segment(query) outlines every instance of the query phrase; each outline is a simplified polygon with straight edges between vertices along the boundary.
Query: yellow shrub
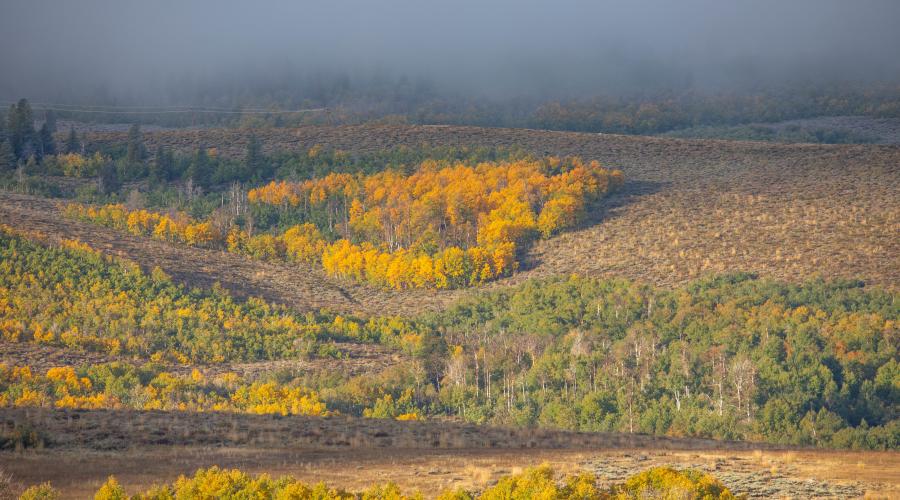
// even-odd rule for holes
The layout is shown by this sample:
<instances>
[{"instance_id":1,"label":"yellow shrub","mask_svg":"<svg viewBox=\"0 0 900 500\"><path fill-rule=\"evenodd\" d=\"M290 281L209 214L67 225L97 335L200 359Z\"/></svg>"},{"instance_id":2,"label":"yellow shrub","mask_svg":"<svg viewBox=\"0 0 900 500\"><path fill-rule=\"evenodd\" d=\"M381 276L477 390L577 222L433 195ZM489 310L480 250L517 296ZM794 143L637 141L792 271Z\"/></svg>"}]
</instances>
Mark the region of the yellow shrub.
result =
<instances>
[{"instance_id":1,"label":"yellow shrub","mask_svg":"<svg viewBox=\"0 0 900 500\"><path fill-rule=\"evenodd\" d=\"M672 499L688 498L729 500L735 498L728 489L712 476L698 471L687 470L680 471L667 467L655 467L627 479L625 483L614 488L614 499L638 499L649 498Z\"/></svg>"}]
</instances>

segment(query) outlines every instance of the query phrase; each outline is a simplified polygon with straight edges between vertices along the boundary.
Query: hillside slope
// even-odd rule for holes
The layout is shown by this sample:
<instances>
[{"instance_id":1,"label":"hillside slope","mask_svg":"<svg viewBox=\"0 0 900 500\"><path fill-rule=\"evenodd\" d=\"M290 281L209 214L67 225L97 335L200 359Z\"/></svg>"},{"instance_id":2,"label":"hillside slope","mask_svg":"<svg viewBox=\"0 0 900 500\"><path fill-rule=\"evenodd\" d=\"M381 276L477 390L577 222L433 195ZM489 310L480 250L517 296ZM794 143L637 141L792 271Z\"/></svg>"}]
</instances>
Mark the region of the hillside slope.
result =
<instances>
[{"instance_id":1,"label":"hillside slope","mask_svg":"<svg viewBox=\"0 0 900 500\"><path fill-rule=\"evenodd\" d=\"M624 170L628 182L625 192L606 202L591 218L585 229L537 244L530 257L532 271L514 278L572 272L626 276L664 285L682 283L702 273L741 270L789 280L799 280L813 274L858 278L895 287L900 277L900 242L896 236L900 231L900 146L784 144L710 140L684 140L653 137L450 126L359 126L270 129L261 136L266 151L302 151L316 144L356 152L425 144L441 146L499 146L520 148L538 154L577 155ZM218 148L219 154L242 156L248 137L247 131L217 129L192 131L166 131L146 135L151 146L162 143L186 152L199 145ZM100 142L124 140L124 134L92 134L88 140Z\"/></svg>"},{"instance_id":2,"label":"hillside slope","mask_svg":"<svg viewBox=\"0 0 900 500\"><path fill-rule=\"evenodd\" d=\"M237 297L257 296L272 302L291 306L301 311L326 309L357 314L411 314L418 311L423 297L419 293L382 290L327 278L322 270L304 266L261 262L226 252L166 243L158 240L135 236L112 229L64 218L54 200L0 192L0 222L17 228L40 231L55 239L67 238L80 240L105 253L127 258L136 262L148 270L158 266L175 279L190 286L209 287L217 282ZM443 301L451 298L432 296L433 300Z\"/></svg>"},{"instance_id":3,"label":"hillside slope","mask_svg":"<svg viewBox=\"0 0 900 500\"><path fill-rule=\"evenodd\" d=\"M625 170L626 189L599 205L581 228L538 243L528 252L522 272L488 286L501 287L535 276L577 273L602 276L621 276L666 286L676 285L706 273L745 271L794 282L814 276L857 278L895 289L900 279L900 191L900 147L863 145L801 145L678 139L522 130L439 126L350 126L268 130L260 135L267 151L286 150L301 151L316 144L357 152L421 144L519 147L540 154L580 155ZM327 307L347 312L408 314L442 307L466 291L386 291L329 279L317 270L255 262L218 252L175 247L59 218L51 202L5 194L0 195L0 221L69 237L79 237L105 250L122 253L148 266L159 265L175 277L192 283L207 284L217 281L241 295L253 294L301 308ZM217 148L219 154L241 156L249 133L237 129L147 132L144 139L151 150L160 142L185 152L200 145ZM97 143L125 140L120 133L93 133L86 140Z\"/></svg>"}]
</instances>

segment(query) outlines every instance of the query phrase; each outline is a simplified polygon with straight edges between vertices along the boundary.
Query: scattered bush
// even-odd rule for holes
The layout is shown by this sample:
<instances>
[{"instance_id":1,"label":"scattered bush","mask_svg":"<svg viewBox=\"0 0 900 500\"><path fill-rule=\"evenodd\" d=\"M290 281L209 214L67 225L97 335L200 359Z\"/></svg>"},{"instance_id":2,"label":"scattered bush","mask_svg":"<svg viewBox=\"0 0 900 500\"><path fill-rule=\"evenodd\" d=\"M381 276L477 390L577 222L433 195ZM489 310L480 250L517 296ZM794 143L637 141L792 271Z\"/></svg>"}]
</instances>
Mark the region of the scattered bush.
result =
<instances>
[{"instance_id":1,"label":"scattered bush","mask_svg":"<svg viewBox=\"0 0 900 500\"><path fill-rule=\"evenodd\" d=\"M559 484L550 466L539 466L515 475L504 477L495 485L478 494L461 490L441 492L438 496L441 500L528 500L535 499L558 500L597 500L661 498L666 499L730 500L736 497L712 476L691 470L681 471L663 467L651 469L631 477L623 484L604 489L597 486L597 478L588 473L566 478ZM215 466L208 469L200 469L191 477L181 476L171 485L164 485L129 497L113 476L96 492L95 500L201 500L217 498L297 499L334 500L409 500L422 498L422 493L406 494L394 483L376 485L357 493L329 487L322 483L310 485L289 477L274 479L266 474L253 476L236 469L221 469ZM29 489L28 499L58 498L49 483Z\"/></svg>"}]
</instances>

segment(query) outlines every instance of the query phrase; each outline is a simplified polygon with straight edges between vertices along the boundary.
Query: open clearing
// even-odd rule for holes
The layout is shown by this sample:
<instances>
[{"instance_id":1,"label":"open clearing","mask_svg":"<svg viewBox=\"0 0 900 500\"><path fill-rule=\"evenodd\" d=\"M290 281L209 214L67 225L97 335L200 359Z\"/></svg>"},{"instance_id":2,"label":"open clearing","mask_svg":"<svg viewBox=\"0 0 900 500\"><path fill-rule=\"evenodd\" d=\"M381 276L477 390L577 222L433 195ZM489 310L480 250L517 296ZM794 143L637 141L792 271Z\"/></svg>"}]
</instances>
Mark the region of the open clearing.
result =
<instances>
[{"instance_id":1,"label":"open clearing","mask_svg":"<svg viewBox=\"0 0 900 500\"><path fill-rule=\"evenodd\" d=\"M213 465L275 476L288 475L313 483L321 481L357 490L392 480L406 491L421 490L428 499L447 488L483 489L502 476L544 463L550 464L558 473L569 474L590 470L609 483L656 465L701 469L713 473L736 493L745 493L751 498L897 498L900 494L900 454L889 452L762 451L627 450L558 450L548 449L506 450L466 449L444 450L378 449L324 450L308 449L158 446L132 449L116 453L85 450L10 452L0 453L0 466L22 483L33 484L50 479L69 498L89 498L111 473L131 492L176 479L180 474L191 475L196 469Z\"/></svg>"},{"instance_id":2,"label":"open clearing","mask_svg":"<svg viewBox=\"0 0 900 500\"><path fill-rule=\"evenodd\" d=\"M850 498L863 496L893 498L900 494L900 454L893 452L853 452L779 448L762 444L605 433L583 433L530 429L512 429L445 422L409 422L341 417L290 417L213 413L8 409L0 411L0 422L7 427L27 420L46 439L48 448L0 452L0 467L25 486L51 479L67 498L88 498L111 473L130 491L173 480L180 474L192 474L197 468L216 466L274 475L292 475L309 482L323 481L355 490L392 480L407 490L420 489L428 498L445 488L483 489L501 477L545 462L559 473L591 472L612 483L657 464L710 471L737 493L745 493L752 498Z\"/></svg>"}]
</instances>

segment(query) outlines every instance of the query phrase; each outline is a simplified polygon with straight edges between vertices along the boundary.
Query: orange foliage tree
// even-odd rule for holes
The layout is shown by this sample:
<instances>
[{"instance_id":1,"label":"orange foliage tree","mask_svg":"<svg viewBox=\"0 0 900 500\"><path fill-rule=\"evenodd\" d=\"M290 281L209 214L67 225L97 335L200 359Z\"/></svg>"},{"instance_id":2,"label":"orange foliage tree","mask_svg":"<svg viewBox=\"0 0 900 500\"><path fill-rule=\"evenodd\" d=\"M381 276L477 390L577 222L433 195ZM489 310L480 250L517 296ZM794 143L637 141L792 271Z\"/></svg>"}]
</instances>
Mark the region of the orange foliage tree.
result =
<instances>
[{"instance_id":1,"label":"orange foliage tree","mask_svg":"<svg viewBox=\"0 0 900 500\"><path fill-rule=\"evenodd\" d=\"M321 230L337 237L322 252L321 263L329 274L368 281L393 288L422 287L444 288L474 285L512 272L517 268L516 253L523 244L537 236L548 237L576 223L587 205L623 183L622 172L604 169L596 161L587 163L578 158L551 158L541 160L523 160L481 163L475 166L424 161L412 176L389 170L372 175L331 174L323 178L297 182L278 181L250 191L247 198L252 204L272 206L301 219L321 221Z\"/></svg>"},{"instance_id":2,"label":"orange foliage tree","mask_svg":"<svg viewBox=\"0 0 900 500\"><path fill-rule=\"evenodd\" d=\"M64 207L65 215L155 238L194 246L223 248L258 259L320 264L329 275L355 279L390 288L456 288L475 285L512 273L518 268L517 254L532 238L547 238L577 223L588 205L623 184L622 171L605 169L596 161L586 163L577 157L563 158L550 157L478 163L473 165L426 160L410 176L392 169L370 175L338 173L300 182L276 181L249 191L247 198L253 208L275 211L281 227L300 221L279 234L263 233L253 235L238 227L220 231L210 222L195 221L184 214L167 215L141 210L130 210L119 204L98 207L70 204Z\"/></svg>"}]
</instances>

